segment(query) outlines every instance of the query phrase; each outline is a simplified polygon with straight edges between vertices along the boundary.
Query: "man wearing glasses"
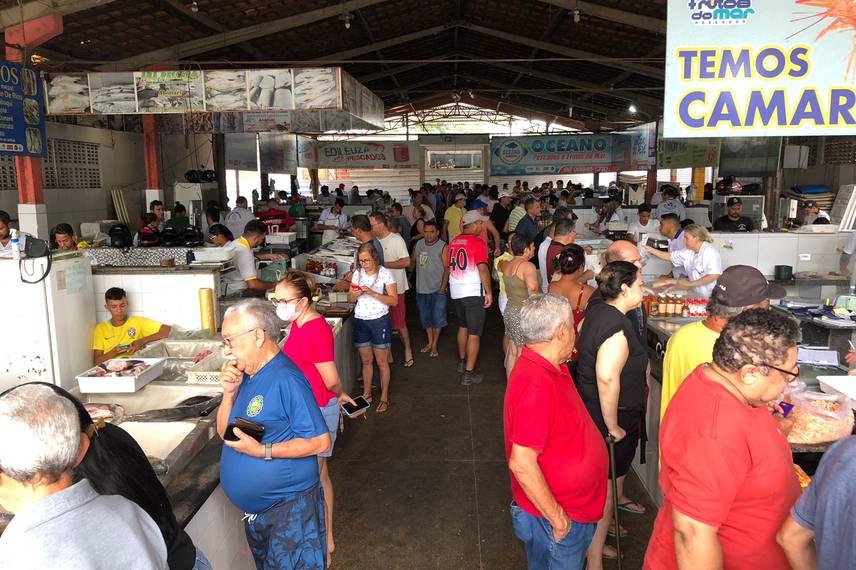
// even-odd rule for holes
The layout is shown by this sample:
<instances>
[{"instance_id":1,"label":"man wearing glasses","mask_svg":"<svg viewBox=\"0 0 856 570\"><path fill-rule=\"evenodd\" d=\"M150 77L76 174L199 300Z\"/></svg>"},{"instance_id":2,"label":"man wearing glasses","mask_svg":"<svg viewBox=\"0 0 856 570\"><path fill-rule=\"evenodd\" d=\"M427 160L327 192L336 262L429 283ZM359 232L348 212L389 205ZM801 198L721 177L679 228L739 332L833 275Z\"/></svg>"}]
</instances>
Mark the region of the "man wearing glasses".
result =
<instances>
[{"instance_id":1,"label":"man wearing glasses","mask_svg":"<svg viewBox=\"0 0 856 570\"><path fill-rule=\"evenodd\" d=\"M465 205L466 201L466 197L462 192L455 195L453 204L447 209L444 216L442 236L443 240L449 243L461 233L462 229L461 222L466 211Z\"/></svg>"},{"instance_id":2,"label":"man wearing glasses","mask_svg":"<svg viewBox=\"0 0 856 570\"><path fill-rule=\"evenodd\" d=\"M249 546L258 568L324 568L327 553L323 493L320 484L317 455L331 448L329 431L306 378L297 366L277 346L281 324L271 304L259 299L241 301L226 311L222 327L226 355L233 358L224 365L220 375L224 396L217 415L217 430L224 443L220 464L220 480L227 497L246 514L244 524ZM233 425L238 418L264 426L258 440ZM226 439L229 426L236 439Z\"/></svg>"}]
</instances>

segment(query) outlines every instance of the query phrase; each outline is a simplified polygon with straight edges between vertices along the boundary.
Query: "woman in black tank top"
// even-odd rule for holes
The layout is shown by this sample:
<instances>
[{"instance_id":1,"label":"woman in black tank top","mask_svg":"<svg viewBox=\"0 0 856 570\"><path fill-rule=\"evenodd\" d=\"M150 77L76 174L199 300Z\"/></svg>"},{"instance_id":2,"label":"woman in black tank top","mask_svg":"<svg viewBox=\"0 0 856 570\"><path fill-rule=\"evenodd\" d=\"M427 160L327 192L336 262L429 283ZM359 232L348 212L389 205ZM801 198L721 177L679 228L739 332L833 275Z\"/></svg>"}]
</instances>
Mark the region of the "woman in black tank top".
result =
<instances>
[{"instance_id":1,"label":"woman in black tank top","mask_svg":"<svg viewBox=\"0 0 856 570\"><path fill-rule=\"evenodd\" d=\"M602 302L589 302L580 333L577 375L579 392L593 420L604 436L611 435L615 438L615 475L618 479L619 497L639 441L644 402L648 360L647 351L626 314L640 306L644 295L640 270L633 263L619 261L608 264L598 276L598 289ZM599 523L588 553L590 567L601 567L604 543L613 512L611 489L608 485L607 501L603 517Z\"/></svg>"}]
</instances>

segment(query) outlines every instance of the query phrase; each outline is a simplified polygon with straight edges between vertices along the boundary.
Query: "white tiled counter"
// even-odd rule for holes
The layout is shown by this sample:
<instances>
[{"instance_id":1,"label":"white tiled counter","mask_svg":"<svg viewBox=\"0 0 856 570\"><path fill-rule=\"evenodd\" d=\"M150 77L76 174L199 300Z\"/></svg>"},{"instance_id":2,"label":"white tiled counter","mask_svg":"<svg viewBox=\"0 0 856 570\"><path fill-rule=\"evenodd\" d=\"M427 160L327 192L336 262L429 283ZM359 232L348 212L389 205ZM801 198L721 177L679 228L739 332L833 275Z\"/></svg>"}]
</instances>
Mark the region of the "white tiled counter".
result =
<instances>
[{"instance_id":1,"label":"white tiled counter","mask_svg":"<svg viewBox=\"0 0 856 570\"><path fill-rule=\"evenodd\" d=\"M93 267L93 284L95 291L95 306L97 322L108 320L109 315L104 307L104 294L110 287L121 287L127 292L129 306L129 314L133 316L143 316L173 326L188 330L198 330L202 328L202 322L200 316L198 290L204 288L210 288L214 290L215 318L219 313L217 302L220 285L220 271L214 269L190 267Z\"/></svg>"},{"instance_id":2,"label":"white tiled counter","mask_svg":"<svg viewBox=\"0 0 856 570\"><path fill-rule=\"evenodd\" d=\"M765 276L773 277L776 265L792 266L794 272L817 272L826 273L839 271L839 261L841 253L851 234L847 232L827 233L712 233L714 245L720 253L724 268L736 265L748 265L758 268ZM649 256L643 271L644 276L649 279L656 275L661 275L671 270L668 263Z\"/></svg>"}]
</instances>

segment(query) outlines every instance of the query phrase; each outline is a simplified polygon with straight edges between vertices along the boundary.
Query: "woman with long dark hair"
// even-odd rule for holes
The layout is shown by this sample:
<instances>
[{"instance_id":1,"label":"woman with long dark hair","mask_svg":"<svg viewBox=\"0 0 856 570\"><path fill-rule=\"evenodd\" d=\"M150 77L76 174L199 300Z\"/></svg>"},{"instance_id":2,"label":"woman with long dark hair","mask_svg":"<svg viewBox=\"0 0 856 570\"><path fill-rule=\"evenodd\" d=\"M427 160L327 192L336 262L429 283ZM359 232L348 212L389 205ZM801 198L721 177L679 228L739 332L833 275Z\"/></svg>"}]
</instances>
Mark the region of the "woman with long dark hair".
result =
<instances>
[{"instance_id":1,"label":"woman with long dark hair","mask_svg":"<svg viewBox=\"0 0 856 570\"><path fill-rule=\"evenodd\" d=\"M93 421L83 404L65 389L49 383L33 382L33 384L45 385L73 403L78 412L81 429L90 439L90 445L82 461L73 471L74 483L87 478L95 491L102 495L119 495L137 504L152 518L160 530L166 544L168 555L167 559L170 570L211 570L212 566L203 553L195 547L190 537L179 524L174 514L170 500L142 448L126 431L112 424Z\"/></svg>"}]
</instances>

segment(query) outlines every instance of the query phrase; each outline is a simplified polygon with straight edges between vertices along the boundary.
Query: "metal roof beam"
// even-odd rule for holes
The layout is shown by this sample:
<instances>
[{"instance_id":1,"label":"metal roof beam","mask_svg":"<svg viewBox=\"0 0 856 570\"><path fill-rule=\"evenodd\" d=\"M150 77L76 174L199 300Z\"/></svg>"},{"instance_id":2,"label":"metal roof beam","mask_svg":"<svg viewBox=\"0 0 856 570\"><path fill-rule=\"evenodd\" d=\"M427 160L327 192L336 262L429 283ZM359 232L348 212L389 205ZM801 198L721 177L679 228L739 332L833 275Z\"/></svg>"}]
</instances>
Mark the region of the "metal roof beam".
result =
<instances>
[{"instance_id":1,"label":"metal roof beam","mask_svg":"<svg viewBox=\"0 0 856 570\"><path fill-rule=\"evenodd\" d=\"M563 106L565 110L565 114L567 114L567 107L570 102L569 99L549 94L534 92L536 93L523 93L527 96L557 103ZM505 89L508 85L503 82L482 78L467 74L460 74L462 78L489 86L498 89ZM579 106L575 102L574 106L603 114L608 116L617 112L617 110L604 107L591 103L579 104Z\"/></svg>"},{"instance_id":2,"label":"metal roof beam","mask_svg":"<svg viewBox=\"0 0 856 570\"><path fill-rule=\"evenodd\" d=\"M457 58L463 55L459 53L451 53L439 57L432 61L417 62L389 68L385 70L365 75L358 75L352 74L359 82L364 84L387 77L394 74L399 74L430 65L437 62L437 60L442 60L446 59Z\"/></svg>"},{"instance_id":3,"label":"metal roof beam","mask_svg":"<svg viewBox=\"0 0 856 570\"><path fill-rule=\"evenodd\" d=\"M540 1L570 10L579 9L581 17L590 16L646 30L660 34L666 34L666 20L650 17L581 0L540 0Z\"/></svg>"},{"instance_id":4,"label":"metal roof beam","mask_svg":"<svg viewBox=\"0 0 856 570\"><path fill-rule=\"evenodd\" d=\"M514 72L522 73L540 79L567 86L576 89L589 89L600 92L608 96L634 102L643 107L650 108L651 111L657 110L659 112L662 108L662 101L658 98L640 94L634 94L631 92L612 92L604 91L605 87L602 85L590 82L568 78L557 74L535 70L529 70L524 67L508 63L494 62L488 62L486 65Z\"/></svg>"},{"instance_id":5,"label":"metal roof beam","mask_svg":"<svg viewBox=\"0 0 856 570\"><path fill-rule=\"evenodd\" d=\"M184 0L164 0L172 7L186 16L198 22L211 30L221 33L226 33L228 29L215 20L203 14L198 11L194 12ZM259 60L266 60L267 56L248 42L240 42L238 47L251 56Z\"/></svg>"},{"instance_id":6,"label":"metal roof beam","mask_svg":"<svg viewBox=\"0 0 856 570\"><path fill-rule=\"evenodd\" d=\"M101 71L125 70L138 68L155 63L174 62L203 53L219 49L243 42L300 27L337 16L347 11L352 11L383 3L389 0L347 0L342 3L250 26L180 43L175 45L140 54L97 67ZM87 0L87 3L95 4L98 0Z\"/></svg>"},{"instance_id":7,"label":"metal roof beam","mask_svg":"<svg viewBox=\"0 0 856 570\"><path fill-rule=\"evenodd\" d=\"M506 41L539 49L568 57L591 61L597 64L611 67L658 79L664 79L665 74L663 69L657 68L620 59L607 57L589 52L529 38L515 34L475 24L463 23L464 27L475 32L494 37Z\"/></svg>"},{"instance_id":8,"label":"metal roof beam","mask_svg":"<svg viewBox=\"0 0 856 570\"><path fill-rule=\"evenodd\" d=\"M27 21L53 14L66 15L87 10L91 8L103 6L112 2L114 0L54 0L50 1L34 0L35 1L24 2L22 7L17 5L0 10L0 29L5 29L13 26L20 25L23 12L23 20Z\"/></svg>"},{"instance_id":9,"label":"metal roof beam","mask_svg":"<svg viewBox=\"0 0 856 570\"><path fill-rule=\"evenodd\" d=\"M435 26L407 34L372 43L355 48L325 55L317 58L312 59L313 62L322 63L329 61L336 61L349 60L362 55L423 38L424 37L440 33L454 28L461 25L460 21L451 23Z\"/></svg>"}]
</instances>

